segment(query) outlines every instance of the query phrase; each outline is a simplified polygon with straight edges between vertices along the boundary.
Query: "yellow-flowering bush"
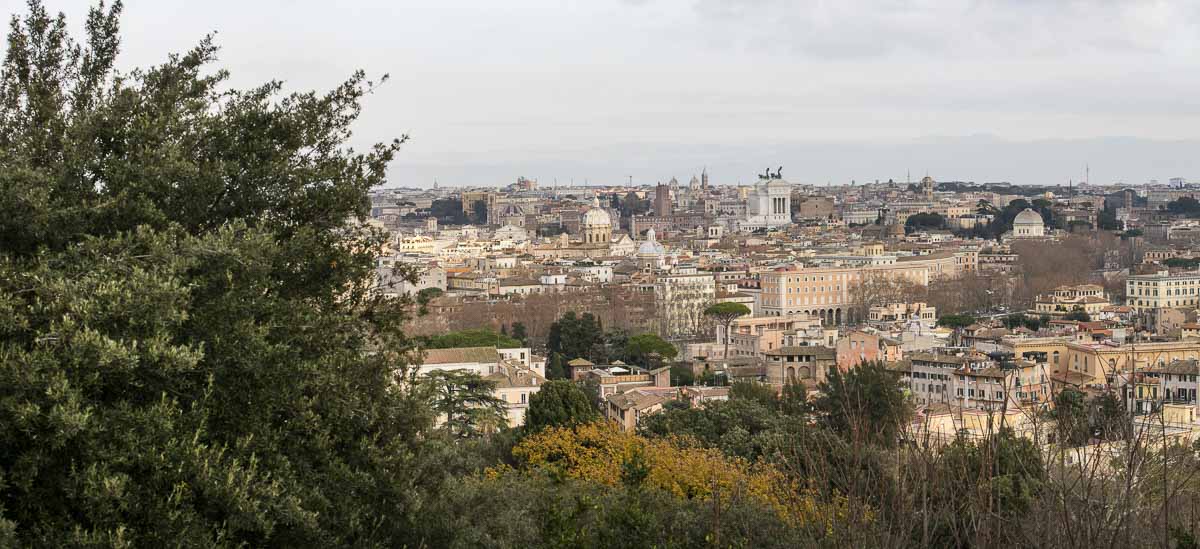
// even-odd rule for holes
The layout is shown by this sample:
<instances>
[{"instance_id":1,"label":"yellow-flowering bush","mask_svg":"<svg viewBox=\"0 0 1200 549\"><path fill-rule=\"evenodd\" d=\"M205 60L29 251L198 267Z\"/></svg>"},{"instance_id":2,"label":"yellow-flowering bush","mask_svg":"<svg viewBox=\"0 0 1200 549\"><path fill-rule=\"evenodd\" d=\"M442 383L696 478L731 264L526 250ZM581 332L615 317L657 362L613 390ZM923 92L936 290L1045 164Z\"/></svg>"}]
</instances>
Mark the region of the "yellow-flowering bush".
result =
<instances>
[{"instance_id":1,"label":"yellow-flowering bush","mask_svg":"<svg viewBox=\"0 0 1200 549\"><path fill-rule=\"evenodd\" d=\"M729 457L717 450L695 447L678 440L649 439L622 431L612 422L597 422L573 427L549 428L526 438L513 449L513 455L519 459L524 467L545 469L557 475L614 486L621 484L632 463L642 468L641 485L663 490L678 497L703 501L718 497L722 499L747 498L774 510L782 517L795 523L824 528L834 520L845 520L845 500L838 498L831 504L818 501L810 491L769 464L759 463L752 464L742 459Z\"/></svg>"}]
</instances>

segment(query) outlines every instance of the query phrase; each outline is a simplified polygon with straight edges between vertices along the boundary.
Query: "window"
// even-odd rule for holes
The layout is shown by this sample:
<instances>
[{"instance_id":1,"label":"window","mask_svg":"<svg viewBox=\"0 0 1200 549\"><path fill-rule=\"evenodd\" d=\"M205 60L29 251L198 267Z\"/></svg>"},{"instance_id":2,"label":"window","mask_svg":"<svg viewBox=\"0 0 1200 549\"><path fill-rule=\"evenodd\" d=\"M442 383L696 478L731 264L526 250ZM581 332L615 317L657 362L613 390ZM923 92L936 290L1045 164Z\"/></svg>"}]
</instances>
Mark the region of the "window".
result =
<instances>
[{"instance_id":1,"label":"window","mask_svg":"<svg viewBox=\"0 0 1200 549\"><path fill-rule=\"evenodd\" d=\"M525 404L527 399L527 394L525 393L521 393L520 396L520 400L521 404Z\"/></svg>"}]
</instances>

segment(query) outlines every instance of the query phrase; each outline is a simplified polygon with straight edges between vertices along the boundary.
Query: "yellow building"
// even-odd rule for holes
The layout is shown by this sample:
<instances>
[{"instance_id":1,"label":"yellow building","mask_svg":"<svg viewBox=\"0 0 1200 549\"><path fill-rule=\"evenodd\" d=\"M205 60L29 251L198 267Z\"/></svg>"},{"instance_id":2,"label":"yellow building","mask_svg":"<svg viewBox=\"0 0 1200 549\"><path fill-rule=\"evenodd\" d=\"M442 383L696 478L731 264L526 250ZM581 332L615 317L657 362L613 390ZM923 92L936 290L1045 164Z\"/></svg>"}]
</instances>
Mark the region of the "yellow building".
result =
<instances>
[{"instance_id":1,"label":"yellow building","mask_svg":"<svg viewBox=\"0 0 1200 549\"><path fill-rule=\"evenodd\" d=\"M1015 358L1021 359L1026 353L1044 352L1052 373L1063 379L1069 377L1081 380L1083 384L1106 384L1112 382L1116 373L1168 364L1174 360L1190 360L1200 358L1200 340L1128 344L1122 345L1084 342L1065 338L1044 338L1010 339L1005 341L1012 349Z\"/></svg>"},{"instance_id":2,"label":"yellow building","mask_svg":"<svg viewBox=\"0 0 1200 549\"><path fill-rule=\"evenodd\" d=\"M979 254L975 251L946 252L917 256L879 258L862 264L822 267L795 265L764 272L760 275L761 291L757 309L766 315L780 316L801 313L817 316L827 325L842 324L850 320L847 315L852 304L851 290L858 284L875 277L892 281L904 281L923 286L936 279L954 277L977 268Z\"/></svg>"},{"instance_id":3,"label":"yellow building","mask_svg":"<svg viewBox=\"0 0 1200 549\"><path fill-rule=\"evenodd\" d=\"M1134 308L1135 312L1140 313L1159 308L1190 306L1200 305L1200 272L1172 274L1164 270L1153 274L1129 276L1127 282L1127 304Z\"/></svg>"},{"instance_id":4,"label":"yellow building","mask_svg":"<svg viewBox=\"0 0 1200 549\"><path fill-rule=\"evenodd\" d=\"M1077 286L1060 286L1049 293L1040 295L1035 300L1034 306L1036 313L1054 316L1061 316L1075 310L1080 309L1091 315L1097 315L1105 308L1111 305L1101 286L1092 284L1085 284Z\"/></svg>"}]
</instances>

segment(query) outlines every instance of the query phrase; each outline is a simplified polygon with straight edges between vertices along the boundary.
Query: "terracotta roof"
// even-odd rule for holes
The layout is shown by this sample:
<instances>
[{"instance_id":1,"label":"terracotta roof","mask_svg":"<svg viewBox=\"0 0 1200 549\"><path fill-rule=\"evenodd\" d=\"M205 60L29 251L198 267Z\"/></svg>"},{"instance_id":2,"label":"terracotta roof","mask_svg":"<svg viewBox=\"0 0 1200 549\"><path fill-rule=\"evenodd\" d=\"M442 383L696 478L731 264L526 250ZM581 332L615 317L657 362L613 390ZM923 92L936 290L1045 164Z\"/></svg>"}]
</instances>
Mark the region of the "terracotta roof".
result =
<instances>
[{"instance_id":1,"label":"terracotta roof","mask_svg":"<svg viewBox=\"0 0 1200 549\"><path fill-rule=\"evenodd\" d=\"M1004 374L1002 369L995 367L989 367L975 370L972 370L964 368L955 372L955 375L980 377L997 378L1003 378Z\"/></svg>"},{"instance_id":2,"label":"terracotta roof","mask_svg":"<svg viewBox=\"0 0 1200 549\"><path fill-rule=\"evenodd\" d=\"M1086 375L1081 372L1067 371L1068 372L1056 373L1051 374L1052 380L1074 386L1083 386L1092 380L1091 376Z\"/></svg>"},{"instance_id":3,"label":"terracotta roof","mask_svg":"<svg viewBox=\"0 0 1200 549\"><path fill-rule=\"evenodd\" d=\"M645 393L635 390L625 393L617 394L608 396L608 400L620 409L632 409L643 410L672 399L661 395L652 393Z\"/></svg>"},{"instance_id":4,"label":"terracotta roof","mask_svg":"<svg viewBox=\"0 0 1200 549\"><path fill-rule=\"evenodd\" d=\"M1170 363L1160 367L1154 367L1147 370L1149 372L1154 372L1166 374L1185 375L1200 375L1200 368L1196 360L1175 360Z\"/></svg>"}]
</instances>

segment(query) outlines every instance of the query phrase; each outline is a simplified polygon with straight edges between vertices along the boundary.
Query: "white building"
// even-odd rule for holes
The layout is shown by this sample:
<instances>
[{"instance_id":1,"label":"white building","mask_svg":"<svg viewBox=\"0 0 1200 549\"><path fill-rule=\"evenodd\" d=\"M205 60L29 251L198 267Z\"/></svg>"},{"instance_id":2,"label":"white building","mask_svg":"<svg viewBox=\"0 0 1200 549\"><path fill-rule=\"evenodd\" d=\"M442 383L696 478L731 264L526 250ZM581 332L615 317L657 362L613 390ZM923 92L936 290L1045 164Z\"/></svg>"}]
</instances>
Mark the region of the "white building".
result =
<instances>
[{"instance_id":1,"label":"white building","mask_svg":"<svg viewBox=\"0 0 1200 549\"><path fill-rule=\"evenodd\" d=\"M400 273L396 272L397 266L403 263L398 261L381 261L381 265L376 270L378 284L377 292L385 297L396 298L406 295L414 296L423 289L430 288L447 289L447 270L435 264L420 266L412 265L417 271L417 277L415 282L407 279Z\"/></svg>"},{"instance_id":2,"label":"white building","mask_svg":"<svg viewBox=\"0 0 1200 549\"><path fill-rule=\"evenodd\" d=\"M532 354L530 348L498 349L494 347L464 347L466 348L426 349L423 361L418 367L418 376L435 370L472 372L496 384L495 396L505 402L509 427L522 426L531 396L539 390L545 381L545 362Z\"/></svg>"},{"instance_id":3,"label":"white building","mask_svg":"<svg viewBox=\"0 0 1200 549\"><path fill-rule=\"evenodd\" d=\"M1166 269L1153 274L1131 275L1127 278L1126 303L1137 313L1153 313L1156 309L1180 307L1200 307L1200 272L1189 272L1172 274Z\"/></svg>"},{"instance_id":4,"label":"white building","mask_svg":"<svg viewBox=\"0 0 1200 549\"><path fill-rule=\"evenodd\" d=\"M1014 238L1034 238L1043 237L1045 229L1044 225L1044 221L1041 214L1027 207L1015 217L1013 223L1013 229L1011 235Z\"/></svg>"},{"instance_id":5,"label":"white building","mask_svg":"<svg viewBox=\"0 0 1200 549\"><path fill-rule=\"evenodd\" d=\"M791 184L781 178L774 177L767 179L761 179L747 195L745 216L739 223L739 229L746 231L775 228L785 226L791 223Z\"/></svg>"},{"instance_id":6,"label":"white building","mask_svg":"<svg viewBox=\"0 0 1200 549\"><path fill-rule=\"evenodd\" d=\"M666 267L667 253L666 247L656 240L656 234L652 226L646 233L646 240L641 243L636 254L637 263L643 268L654 269L662 269Z\"/></svg>"}]
</instances>

